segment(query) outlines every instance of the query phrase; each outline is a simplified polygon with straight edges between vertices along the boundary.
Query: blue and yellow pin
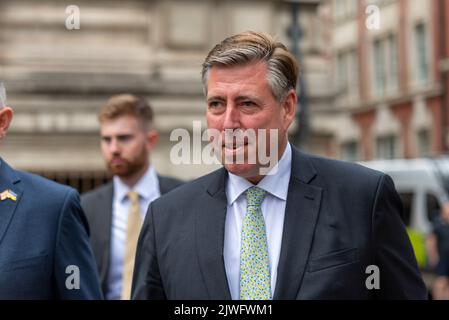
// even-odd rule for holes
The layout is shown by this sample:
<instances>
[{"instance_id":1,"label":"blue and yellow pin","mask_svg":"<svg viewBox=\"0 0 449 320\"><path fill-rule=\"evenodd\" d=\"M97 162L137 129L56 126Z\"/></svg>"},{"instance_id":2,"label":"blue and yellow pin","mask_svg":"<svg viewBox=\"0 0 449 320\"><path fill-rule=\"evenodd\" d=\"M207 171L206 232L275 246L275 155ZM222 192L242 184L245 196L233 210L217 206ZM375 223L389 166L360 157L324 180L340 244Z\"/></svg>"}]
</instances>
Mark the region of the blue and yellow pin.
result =
<instances>
[{"instance_id":1,"label":"blue and yellow pin","mask_svg":"<svg viewBox=\"0 0 449 320\"><path fill-rule=\"evenodd\" d=\"M0 195L0 200L3 201L7 199L9 199L13 201L16 201L17 199L17 194L15 194L12 190L8 189L6 190L4 190Z\"/></svg>"}]
</instances>

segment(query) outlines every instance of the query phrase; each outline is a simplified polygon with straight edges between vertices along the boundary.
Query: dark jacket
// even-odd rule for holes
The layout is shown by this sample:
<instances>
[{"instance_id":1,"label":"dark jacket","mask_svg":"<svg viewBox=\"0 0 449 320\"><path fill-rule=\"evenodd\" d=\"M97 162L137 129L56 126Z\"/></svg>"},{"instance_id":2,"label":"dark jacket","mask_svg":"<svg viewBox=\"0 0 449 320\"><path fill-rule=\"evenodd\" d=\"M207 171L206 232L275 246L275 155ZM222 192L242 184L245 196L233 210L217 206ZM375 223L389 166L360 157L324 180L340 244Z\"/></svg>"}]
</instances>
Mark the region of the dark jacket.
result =
<instances>
[{"instance_id":1,"label":"dark jacket","mask_svg":"<svg viewBox=\"0 0 449 320\"><path fill-rule=\"evenodd\" d=\"M5 162L0 160L0 192L10 189L17 196L15 201L8 198L0 201L0 299L101 299L102 295L94 258L89 242L88 232L88 224L80 205L78 193L73 189L31 174L15 170L8 166ZM78 274L79 290L76 278Z\"/></svg>"},{"instance_id":2,"label":"dark jacket","mask_svg":"<svg viewBox=\"0 0 449 320\"><path fill-rule=\"evenodd\" d=\"M307 155L292 147L292 165L286 207L283 234L274 299L427 299L427 294L401 217L402 205L390 176L358 165ZM227 209L227 201L225 189L227 171L223 168L182 186L151 204L141 232L137 250L132 293L133 299L231 299L228 286L223 256L225 220ZM367 278L373 274L369 265L378 266L381 288L371 290L366 286Z\"/></svg>"},{"instance_id":3,"label":"dark jacket","mask_svg":"<svg viewBox=\"0 0 449 320\"><path fill-rule=\"evenodd\" d=\"M113 182L109 183L86 193L81 196L81 204L86 214L89 224L91 232L90 238L100 277L102 290L105 295L107 291L110 255L112 220L113 192ZM182 181L173 178L160 176L158 174L159 185L160 191L162 195L182 184Z\"/></svg>"}]
</instances>

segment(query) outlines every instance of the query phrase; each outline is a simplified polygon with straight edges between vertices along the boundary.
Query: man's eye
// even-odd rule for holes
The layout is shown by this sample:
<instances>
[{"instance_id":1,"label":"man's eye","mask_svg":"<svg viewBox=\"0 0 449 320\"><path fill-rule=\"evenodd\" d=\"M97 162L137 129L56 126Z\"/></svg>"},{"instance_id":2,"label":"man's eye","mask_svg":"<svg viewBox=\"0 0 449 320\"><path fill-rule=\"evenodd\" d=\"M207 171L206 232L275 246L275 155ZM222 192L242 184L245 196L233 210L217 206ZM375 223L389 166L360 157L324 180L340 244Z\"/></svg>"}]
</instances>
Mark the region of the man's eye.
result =
<instances>
[{"instance_id":1,"label":"man's eye","mask_svg":"<svg viewBox=\"0 0 449 320\"><path fill-rule=\"evenodd\" d=\"M117 137L118 142L123 143L130 141L132 138L132 136L125 135L127 136L121 136Z\"/></svg>"},{"instance_id":2,"label":"man's eye","mask_svg":"<svg viewBox=\"0 0 449 320\"><path fill-rule=\"evenodd\" d=\"M111 138L109 137L103 137L101 138L102 142L107 143L109 144L111 140Z\"/></svg>"},{"instance_id":3,"label":"man's eye","mask_svg":"<svg viewBox=\"0 0 449 320\"><path fill-rule=\"evenodd\" d=\"M246 107L250 107L254 106L254 103L251 101L242 101L241 104L242 105Z\"/></svg>"},{"instance_id":4,"label":"man's eye","mask_svg":"<svg viewBox=\"0 0 449 320\"><path fill-rule=\"evenodd\" d=\"M209 102L209 108L214 109L216 109L222 107L223 103L222 105L222 102L218 101L213 101Z\"/></svg>"}]
</instances>

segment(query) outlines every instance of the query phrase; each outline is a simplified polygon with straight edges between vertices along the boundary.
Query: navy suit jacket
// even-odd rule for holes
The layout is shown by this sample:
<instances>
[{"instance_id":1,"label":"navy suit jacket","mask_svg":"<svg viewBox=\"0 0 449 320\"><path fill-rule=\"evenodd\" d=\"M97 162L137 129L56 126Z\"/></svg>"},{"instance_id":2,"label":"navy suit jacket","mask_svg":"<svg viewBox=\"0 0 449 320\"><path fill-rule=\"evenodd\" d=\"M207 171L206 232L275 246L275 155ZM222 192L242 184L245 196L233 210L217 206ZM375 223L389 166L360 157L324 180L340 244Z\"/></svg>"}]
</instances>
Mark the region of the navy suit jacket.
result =
<instances>
[{"instance_id":1,"label":"navy suit jacket","mask_svg":"<svg viewBox=\"0 0 449 320\"><path fill-rule=\"evenodd\" d=\"M79 197L76 191L71 188L61 185L38 176L12 169L6 162L0 159L0 193L7 189L12 190L17 196L16 201L5 199L0 202L0 299L101 299L102 295L93 254L89 244L88 231L88 224L79 203ZM79 289L77 289L77 274L79 281Z\"/></svg>"},{"instance_id":2,"label":"navy suit jacket","mask_svg":"<svg viewBox=\"0 0 449 320\"><path fill-rule=\"evenodd\" d=\"M382 173L358 165L307 155L292 147L292 165L286 207L276 287L274 293L274 299L427 299L427 292L423 282L401 217L402 205L391 178ZM225 222L227 207L225 187L227 171L223 168L180 187L155 201L151 204L143 225L138 244L133 281L132 299L230 299L223 255ZM369 285L376 283L371 275L378 275L380 287L376 289ZM366 268L371 265L378 266L378 274Z\"/></svg>"},{"instance_id":3,"label":"navy suit jacket","mask_svg":"<svg viewBox=\"0 0 449 320\"><path fill-rule=\"evenodd\" d=\"M113 207L113 199L114 189L112 181L100 187L81 195L81 205L86 215L90 227L91 233L90 240L96 261L100 278L101 287L105 297L108 290L108 280L110 265L110 255ZM182 184L182 181L172 178L158 175L159 188L162 195Z\"/></svg>"}]
</instances>

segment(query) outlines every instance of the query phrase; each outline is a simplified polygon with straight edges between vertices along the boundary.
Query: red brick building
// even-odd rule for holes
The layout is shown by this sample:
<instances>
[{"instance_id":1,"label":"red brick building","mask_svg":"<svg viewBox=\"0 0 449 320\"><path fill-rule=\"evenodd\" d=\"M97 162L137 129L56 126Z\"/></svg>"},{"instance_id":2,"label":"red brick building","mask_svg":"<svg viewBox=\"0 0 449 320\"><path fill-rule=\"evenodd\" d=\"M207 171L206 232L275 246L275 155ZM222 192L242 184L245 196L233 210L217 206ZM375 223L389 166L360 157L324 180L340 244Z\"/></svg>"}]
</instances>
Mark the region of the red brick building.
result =
<instances>
[{"instance_id":1,"label":"red brick building","mask_svg":"<svg viewBox=\"0 0 449 320\"><path fill-rule=\"evenodd\" d=\"M368 160L386 158L411 158L441 154L449 151L449 0L380 0L374 1L358 0L334 0L327 3L333 20L331 29L333 66L335 89L334 107L339 116L335 116L333 141L334 148L329 150L329 155L349 160Z\"/></svg>"}]
</instances>

